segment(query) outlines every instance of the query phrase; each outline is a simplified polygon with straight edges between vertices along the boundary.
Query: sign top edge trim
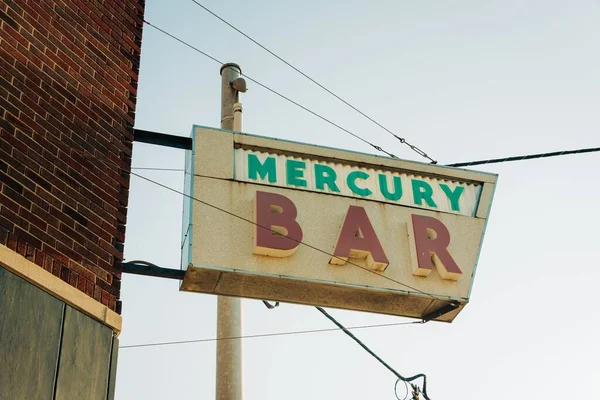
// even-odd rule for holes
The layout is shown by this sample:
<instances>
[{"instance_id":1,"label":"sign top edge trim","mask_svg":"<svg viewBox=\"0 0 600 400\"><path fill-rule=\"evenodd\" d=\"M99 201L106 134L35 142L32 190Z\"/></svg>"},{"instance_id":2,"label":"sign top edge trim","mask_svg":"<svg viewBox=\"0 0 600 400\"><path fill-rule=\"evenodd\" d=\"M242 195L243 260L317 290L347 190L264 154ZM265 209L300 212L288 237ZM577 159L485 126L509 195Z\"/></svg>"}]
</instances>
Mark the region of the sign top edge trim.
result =
<instances>
[{"instance_id":1,"label":"sign top edge trim","mask_svg":"<svg viewBox=\"0 0 600 400\"><path fill-rule=\"evenodd\" d=\"M498 174L493 173L454 167L436 164L431 164L418 161L408 160L398 158L396 159L390 157L319 145L247 133L194 124L193 130L200 129L232 134L234 143L253 145L250 143L244 143L244 138L250 139L250 141L260 141L281 143L282 147L289 145L304 147L304 151L295 150L294 152L306 155L311 155L323 157L324 155L318 153L319 148L325 151L340 152L340 157L334 157L340 160L346 160L350 162L357 162L351 159L352 155L364 158L371 159L363 162L375 165L380 165L402 170L425 172L433 175L437 174L449 177L494 184L497 182ZM265 143L257 146L275 150L285 151L286 149L279 147L274 147ZM466 173L471 175L471 177L459 176ZM419 166L419 170L414 168L415 164Z\"/></svg>"}]
</instances>

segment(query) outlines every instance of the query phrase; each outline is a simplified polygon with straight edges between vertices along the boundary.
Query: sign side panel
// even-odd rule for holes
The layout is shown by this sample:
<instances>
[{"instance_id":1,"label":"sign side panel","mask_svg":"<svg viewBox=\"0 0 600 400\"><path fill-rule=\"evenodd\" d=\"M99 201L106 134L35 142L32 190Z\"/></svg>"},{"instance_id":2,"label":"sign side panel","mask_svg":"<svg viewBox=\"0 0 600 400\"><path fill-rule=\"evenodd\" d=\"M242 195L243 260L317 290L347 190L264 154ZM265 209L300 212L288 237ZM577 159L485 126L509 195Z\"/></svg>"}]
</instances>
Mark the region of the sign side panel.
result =
<instances>
[{"instance_id":1,"label":"sign side panel","mask_svg":"<svg viewBox=\"0 0 600 400\"><path fill-rule=\"evenodd\" d=\"M473 286L475 275L477 268L483 245L483 242L487 228L488 223L491 209L491 207L497 184L496 183L492 184L486 183L484 186L484 192L485 196L482 195L482 200L485 200L485 202L480 202L478 210L478 215L480 210L482 210L482 214L485 221L481 238L480 245L479 249L477 253L477 259L473 273L473 275L469 289L468 296L470 298Z\"/></svg>"},{"instance_id":2,"label":"sign side panel","mask_svg":"<svg viewBox=\"0 0 600 400\"><path fill-rule=\"evenodd\" d=\"M182 230L181 253L181 269L185 271L191 262L193 237L193 216L194 202L193 198L194 194L194 160L195 138L195 129L192 129L191 138L192 136L192 150L185 150L185 156L184 179L184 191L182 215Z\"/></svg>"},{"instance_id":3,"label":"sign side panel","mask_svg":"<svg viewBox=\"0 0 600 400\"><path fill-rule=\"evenodd\" d=\"M219 202L215 200L215 196L211 194L212 188L211 182L223 182L231 184L234 174L234 151L233 134L228 131L211 129L195 126L194 128L192 164L192 198L204 201L209 204L219 207ZM233 218L226 214L198 201L190 199L192 206L190 233L190 253L189 262L194 265L199 263L198 255L208 254L216 251L196 239L204 232L212 229L211 224L218 232L221 221L206 219L207 213L217 213L222 220Z\"/></svg>"}]
</instances>

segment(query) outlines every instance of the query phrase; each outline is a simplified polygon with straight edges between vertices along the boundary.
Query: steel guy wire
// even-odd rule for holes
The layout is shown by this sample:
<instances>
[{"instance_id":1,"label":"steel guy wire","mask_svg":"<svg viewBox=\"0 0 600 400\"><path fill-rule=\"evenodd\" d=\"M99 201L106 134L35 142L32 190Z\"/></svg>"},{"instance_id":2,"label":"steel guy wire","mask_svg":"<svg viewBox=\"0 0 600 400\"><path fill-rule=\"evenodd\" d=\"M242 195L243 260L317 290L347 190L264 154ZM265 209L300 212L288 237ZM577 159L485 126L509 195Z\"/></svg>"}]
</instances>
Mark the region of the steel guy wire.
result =
<instances>
[{"instance_id":1,"label":"steel guy wire","mask_svg":"<svg viewBox=\"0 0 600 400\"><path fill-rule=\"evenodd\" d=\"M541 153L508 157L492 159L473 161L445 164L445 166L456 167L464 167L477 165L494 164L508 162L529 160L546 158L570 155L583 154L596 152L600 152L600 147L594 148L585 148L573 150L565 150L545 153ZM184 169L169 168L133 167L130 169L145 170L174 171L184 172Z\"/></svg>"},{"instance_id":2,"label":"steel guy wire","mask_svg":"<svg viewBox=\"0 0 600 400\"><path fill-rule=\"evenodd\" d=\"M387 155L392 158L398 158L398 157L379 146L374 144L360 136L345 128L325 117L286 96L264 84L245 74L240 74L250 81L260 86L283 99L306 111L320 119L367 144L377 150ZM146 20L143 21L145 23L160 32L172 38L197 52L222 65L225 63L208 54L179 38L153 24Z\"/></svg>"},{"instance_id":3,"label":"steel guy wire","mask_svg":"<svg viewBox=\"0 0 600 400\"><path fill-rule=\"evenodd\" d=\"M426 400L430 400L427 395L426 387L427 385L427 379L425 374L419 374L409 377L405 377L400 374L392 367L367 346L359 339L346 328L338 321L321 307L314 307L331 321L347 335L355 341L360 346L383 365L386 368L394 374L398 379L409 383L419 378L423 378L423 393Z\"/></svg>"},{"instance_id":4,"label":"steel guy wire","mask_svg":"<svg viewBox=\"0 0 600 400\"><path fill-rule=\"evenodd\" d=\"M344 260L324 250L300 240L284 235L288 239L333 258L337 259L387 280L400 285L432 299L445 302L449 304L453 304L449 299L437 296L420 290L414 287L384 275L378 273L348 260ZM132 175L147 181L153 184L185 197L209 207L238 219L246 222L266 230L271 231L271 228L266 226L261 225L247 218L238 215L232 212L215 205L199 199L178 190L172 188L154 180L138 174L134 172L130 172Z\"/></svg>"},{"instance_id":5,"label":"steel guy wire","mask_svg":"<svg viewBox=\"0 0 600 400\"><path fill-rule=\"evenodd\" d=\"M201 339L178 341L161 342L153 343L128 345L120 346L119 349L128 348L155 347L161 346L187 344L209 342L214 342L224 340L236 340L256 338L266 337L283 336L298 335L303 334L332 332L339 331L339 328L326 328L322 329L317 329L293 331L281 332L276 332L257 334L246 335L230 337L214 338ZM409 322L404 322L383 324L363 325L349 327L345 329L352 330L369 329L409 325L423 324L423 321L411 321Z\"/></svg>"},{"instance_id":6,"label":"steel guy wire","mask_svg":"<svg viewBox=\"0 0 600 400\"><path fill-rule=\"evenodd\" d=\"M528 155L514 156L502 158L491 159L456 163L451 164L447 164L447 166L456 167L463 167L488 164L510 162L553 157L577 154L580 154L596 152L600 152L600 146L595 148L586 148L574 150L565 150L553 152L532 154Z\"/></svg>"},{"instance_id":7,"label":"steel guy wire","mask_svg":"<svg viewBox=\"0 0 600 400\"><path fill-rule=\"evenodd\" d=\"M195 4L224 23L255 44L280 61L310 81L326 92L352 109L379 127L387 132L402 143L406 145L419 155L430 160L432 164L437 164L437 161L432 158L419 148L407 142L405 138L399 136L383 125L375 120L347 101L293 65L245 33L197 1L195 0L190 0Z\"/></svg>"},{"instance_id":8,"label":"steel guy wire","mask_svg":"<svg viewBox=\"0 0 600 400\"><path fill-rule=\"evenodd\" d=\"M553 157L565 155L599 152L600 148L588 148L573 150L567 150L555 152L534 154L522 156L516 156L503 158L483 160L446 164L446 166L459 167L487 164L534 159ZM397 156L372 143L349 130L330 120L271 88L247 75L242 73L244 77L267 90L317 117L322 120L367 144L377 150L387 155L392 158L398 158ZM160 32L212 60L220 64L224 64L223 62L203 51L144 19L145 23ZM407 144L411 149L424 157L429 158L426 153L417 147L412 145L402 138L396 137L403 143ZM431 163L436 163L434 159Z\"/></svg>"}]
</instances>

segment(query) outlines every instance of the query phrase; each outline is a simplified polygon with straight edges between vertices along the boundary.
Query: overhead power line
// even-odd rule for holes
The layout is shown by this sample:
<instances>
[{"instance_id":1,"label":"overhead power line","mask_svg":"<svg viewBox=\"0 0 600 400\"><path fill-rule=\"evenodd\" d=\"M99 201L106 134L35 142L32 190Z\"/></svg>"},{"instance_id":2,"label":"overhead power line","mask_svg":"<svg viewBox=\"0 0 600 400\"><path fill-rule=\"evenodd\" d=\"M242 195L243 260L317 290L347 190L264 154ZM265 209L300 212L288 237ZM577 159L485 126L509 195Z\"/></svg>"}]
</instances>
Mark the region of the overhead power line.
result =
<instances>
[{"instance_id":1,"label":"overhead power line","mask_svg":"<svg viewBox=\"0 0 600 400\"><path fill-rule=\"evenodd\" d=\"M520 161L553 157L600 152L600 147L594 148L587 148L572 150L565 150L545 153L541 153L526 155L515 156L500 158L483 160L463 162L449 164L445 164L446 166L457 167L465 167L477 165L494 164L507 162ZM132 167L131 170L146 170L169 171L183 172L185 169L167 168L137 167Z\"/></svg>"},{"instance_id":2,"label":"overhead power line","mask_svg":"<svg viewBox=\"0 0 600 400\"><path fill-rule=\"evenodd\" d=\"M430 400L427 394L426 387L427 383L425 374L418 374L411 377L405 377L401 375L359 339L349 331L352 329L362 329L387 326L409 325L425 323L427 320L406 322L391 324L367 325L349 328L344 327L343 325L321 307L316 307L318 311L324 315L346 334L361 346L366 351L395 375L397 379L406 383L410 382L423 377L423 395L426 400ZM166 342L122 346L119 348L128 348L151 347L180 344L217 341L261 337L290 335L295 334L312 333L332 331L332 329L320 329L318 330L312 330L262 334L222 338L200 339L195 340ZM260 228L270 230L270 228L259 224L255 222L214 205L191 196L133 172L131 174L166 189L241 220L252 224ZM413 290L437 300L449 301L419 290L401 282L377 273L352 262L346 260L347 263ZM286 236L291 240L332 257L340 258L336 256L316 247L296 239ZM394 390L396 394L397 380Z\"/></svg>"},{"instance_id":3,"label":"overhead power line","mask_svg":"<svg viewBox=\"0 0 600 400\"><path fill-rule=\"evenodd\" d=\"M360 136L312 110L262 83L243 73L241 75L248 79L250 81L260 86L283 99L306 111L320 119L367 144L377 150L393 158L398 158L398 157L379 146L374 144ZM225 63L179 38L144 19L144 23L145 23L160 32L193 50L218 63L222 65Z\"/></svg>"},{"instance_id":4,"label":"overhead power line","mask_svg":"<svg viewBox=\"0 0 600 400\"><path fill-rule=\"evenodd\" d=\"M262 229L268 230L270 232L272 228L261 225L247 218L238 215L232 212L215 205L199 199L178 190L174 189L159 182L133 172L131 172L131 175L136 176L153 184L185 197L223 213L256 226ZM344 262L387 280L395 283L432 299L446 302L449 304L455 305L449 299L434 295L420 290L407 284L384 275L380 274L373 270L364 267L348 260L343 260ZM327 251L305 242L288 236L284 236L294 242L336 259L342 260L341 258L332 254Z\"/></svg>"},{"instance_id":5,"label":"overhead power line","mask_svg":"<svg viewBox=\"0 0 600 400\"><path fill-rule=\"evenodd\" d=\"M283 332L276 332L238 336L236 337L231 337L213 338L177 341L162 342L142 344L128 345L120 346L121 349L126 348L154 347L161 346L198 343L213 342L224 340L233 340L257 338L267 337L284 336L318 333L332 332L341 330L338 328L326 328L324 329L319 329L303 330ZM404 322L383 324L353 326L345 329L352 330L369 329L407 325L423 324L423 321L412 321L408 322Z\"/></svg>"},{"instance_id":6,"label":"overhead power line","mask_svg":"<svg viewBox=\"0 0 600 400\"><path fill-rule=\"evenodd\" d=\"M432 158L426 153L418 147L407 142L406 139L397 135L392 131L366 114L356 107L302 71L257 41L212 11L202 4L195 0L190 0L203 9L255 44L280 61L310 81L326 92L352 109L391 135L402 143L406 145L419 155L430 160L432 164L437 164L437 161Z\"/></svg>"},{"instance_id":7,"label":"overhead power line","mask_svg":"<svg viewBox=\"0 0 600 400\"><path fill-rule=\"evenodd\" d=\"M573 150L565 150L553 152L525 155L483 160L454 163L452 164L447 164L447 166L456 167L464 167L478 165L490 164L537 159L561 156L596 152L600 152L600 146L595 148L588 148Z\"/></svg>"},{"instance_id":8,"label":"overhead power line","mask_svg":"<svg viewBox=\"0 0 600 400\"><path fill-rule=\"evenodd\" d=\"M595 148L587 148L575 150L566 150L554 152L534 154L522 156L514 156L501 158L453 163L445 166L460 167L516 161L553 157L566 155L596 152L600 151L600 148ZM301 108L322 120L356 138L368 145L392 158L399 158L389 152L330 120L313 111L247 75L242 73L244 77L289 102ZM145 23L163 34L177 41L191 49L222 65L223 62L208 54L157 26L144 19ZM420 149L416 148L414 150L419 154ZM169 169L161 169L157 168L156 170L171 170Z\"/></svg>"},{"instance_id":9,"label":"overhead power line","mask_svg":"<svg viewBox=\"0 0 600 400\"><path fill-rule=\"evenodd\" d=\"M185 170L181 168L171 168L151 167L131 167L131 170L144 170L163 171L182 172L186 171Z\"/></svg>"}]
</instances>

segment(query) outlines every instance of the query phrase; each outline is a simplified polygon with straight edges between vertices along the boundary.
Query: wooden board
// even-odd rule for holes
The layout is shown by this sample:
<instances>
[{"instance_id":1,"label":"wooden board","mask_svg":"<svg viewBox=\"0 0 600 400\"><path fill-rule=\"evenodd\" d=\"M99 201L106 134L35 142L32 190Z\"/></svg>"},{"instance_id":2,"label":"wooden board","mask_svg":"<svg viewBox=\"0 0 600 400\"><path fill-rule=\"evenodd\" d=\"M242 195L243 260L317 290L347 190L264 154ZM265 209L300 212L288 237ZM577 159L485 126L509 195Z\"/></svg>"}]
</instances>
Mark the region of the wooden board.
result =
<instances>
[{"instance_id":1,"label":"wooden board","mask_svg":"<svg viewBox=\"0 0 600 400\"><path fill-rule=\"evenodd\" d=\"M84 399L89 400L106 400L112 342L112 330L100 324L67 305L65 315L63 341L58 371L58 377L56 391L56 400Z\"/></svg>"},{"instance_id":2,"label":"wooden board","mask_svg":"<svg viewBox=\"0 0 600 400\"><path fill-rule=\"evenodd\" d=\"M2 360L0 367L0 397L4 399L24 399L49 400L53 399L56 366L58 360L64 303L4 269L0 267L0 353Z\"/></svg>"}]
</instances>

